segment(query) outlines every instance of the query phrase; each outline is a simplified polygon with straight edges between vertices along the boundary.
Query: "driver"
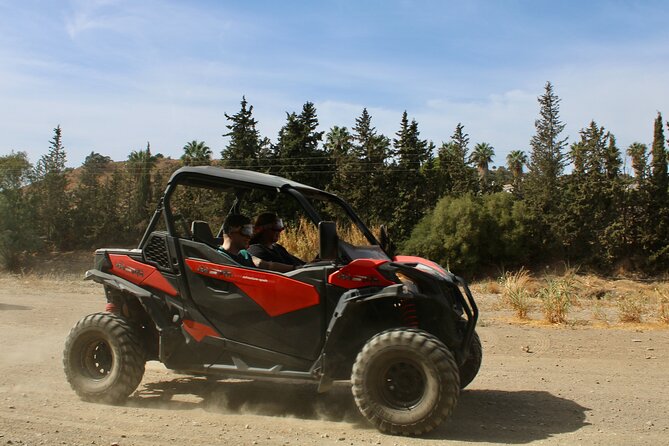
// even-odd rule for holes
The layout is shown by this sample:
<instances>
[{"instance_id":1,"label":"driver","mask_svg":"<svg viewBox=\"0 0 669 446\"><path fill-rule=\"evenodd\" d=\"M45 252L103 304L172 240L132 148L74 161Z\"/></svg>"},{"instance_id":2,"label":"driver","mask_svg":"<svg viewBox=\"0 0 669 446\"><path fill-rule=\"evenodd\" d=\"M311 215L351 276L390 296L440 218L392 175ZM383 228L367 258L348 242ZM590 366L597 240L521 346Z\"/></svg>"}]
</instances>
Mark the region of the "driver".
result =
<instances>
[{"instance_id":1,"label":"driver","mask_svg":"<svg viewBox=\"0 0 669 446\"><path fill-rule=\"evenodd\" d=\"M258 268L281 272L287 272L296 268L293 265L281 263L282 262L267 261L253 255L247 251L254 229L250 219L244 215L236 214L232 214L227 216L223 224L223 243L217 250L223 254L242 266L253 268Z\"/></svg>"},{"instance_id":2,"label":"driver","mask_svg":"<svg viewBox=\"0 0 669 446\"><path fill-rule=\"evenodd\" d=\"M276 262L291 265L295 267L301 266L305 264L301 259L291 254L282 246L278 242L281 233L285 228L282 219L275 214L270 212L259 214L255 222L254 229L254 234L250 242L251 246L247 249L252 255L266 261Z\"/></svg>"}]
</instances>

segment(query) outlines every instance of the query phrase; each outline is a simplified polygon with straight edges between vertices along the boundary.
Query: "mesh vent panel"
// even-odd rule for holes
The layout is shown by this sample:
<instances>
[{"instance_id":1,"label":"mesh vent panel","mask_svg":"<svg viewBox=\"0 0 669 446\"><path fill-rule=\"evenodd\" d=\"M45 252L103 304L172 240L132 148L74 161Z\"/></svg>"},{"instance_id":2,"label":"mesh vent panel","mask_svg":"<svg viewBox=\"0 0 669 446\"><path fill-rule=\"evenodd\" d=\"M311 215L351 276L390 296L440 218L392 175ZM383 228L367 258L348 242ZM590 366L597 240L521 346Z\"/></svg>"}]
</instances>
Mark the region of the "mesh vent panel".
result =
<instances>
[{"instance_id":1,"label":"mesh vent panel","mask_svg":"<svg viewBox=\"0 0 669 446\"><path fill-rule=\"evenodd\" d=\"M152 234L149 239L143 250L146 261L151 262L155 264L162 269L170 270L171 268L166 243L165 237L158 234Z\"/></svg>"}]
</instances>

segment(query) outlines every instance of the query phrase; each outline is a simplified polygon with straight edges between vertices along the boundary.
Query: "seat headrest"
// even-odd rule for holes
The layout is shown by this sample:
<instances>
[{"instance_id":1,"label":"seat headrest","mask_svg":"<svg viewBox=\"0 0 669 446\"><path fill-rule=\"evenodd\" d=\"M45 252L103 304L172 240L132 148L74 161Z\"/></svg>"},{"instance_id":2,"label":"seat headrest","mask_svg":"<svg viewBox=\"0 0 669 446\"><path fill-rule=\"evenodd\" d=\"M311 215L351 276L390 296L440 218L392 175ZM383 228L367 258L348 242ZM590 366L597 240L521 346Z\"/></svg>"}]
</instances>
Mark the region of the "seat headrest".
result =
<instances>
[{"instance_id":1,"label":"seat headrest","mask_svg":"<svg viewBox=\"0 0 669 446\"><path fill-rule=\"evenodd\" d=\"M201 242L213 247L216 247L217 244L215 239L210 228L209 224L205 221L194 220L191 225L191 230L193 241Z\"/></svg>"}]
</instances>

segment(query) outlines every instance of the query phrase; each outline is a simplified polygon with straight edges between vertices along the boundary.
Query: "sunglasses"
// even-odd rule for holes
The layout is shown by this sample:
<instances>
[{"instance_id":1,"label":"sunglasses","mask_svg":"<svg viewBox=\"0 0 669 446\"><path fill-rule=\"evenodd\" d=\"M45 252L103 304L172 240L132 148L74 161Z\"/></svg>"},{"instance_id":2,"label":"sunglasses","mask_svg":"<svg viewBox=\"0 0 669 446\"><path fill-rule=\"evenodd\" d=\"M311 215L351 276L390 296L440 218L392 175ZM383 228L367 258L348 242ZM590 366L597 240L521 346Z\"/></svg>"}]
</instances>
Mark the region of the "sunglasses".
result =
<instances>
[{"instance_id":1,"label":"sunglasses","mask_svg":"<svg viewBox=\"0 0 669 446\"><path fill-rule=\"evenodd\" d=\"M262 226L263 229L268 229L272 230L276 232L280 232L284 230L285 228L282 219L278 219L273 223L267 224Z\"/></svg>"},{"instance_id":2,"label":"sunglasses","mask_svg":"<svg viewBox=\"0 0 669 446\"><path fill-rule=\"evenodd\" d=\"M249 224L247 224L242 226L238 229L231 231L230 234L239 232L242 236L252 237L254 232L253 225Z\"/></svg>"}]
</instances>

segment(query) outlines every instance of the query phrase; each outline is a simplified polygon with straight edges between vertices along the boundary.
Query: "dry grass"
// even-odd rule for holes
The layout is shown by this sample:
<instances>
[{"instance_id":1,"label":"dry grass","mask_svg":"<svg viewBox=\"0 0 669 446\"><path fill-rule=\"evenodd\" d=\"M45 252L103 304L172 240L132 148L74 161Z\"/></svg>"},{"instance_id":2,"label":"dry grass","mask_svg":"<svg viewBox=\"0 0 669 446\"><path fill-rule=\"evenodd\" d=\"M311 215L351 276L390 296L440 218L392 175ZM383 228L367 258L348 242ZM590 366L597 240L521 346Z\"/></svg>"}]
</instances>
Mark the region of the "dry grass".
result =
<instances>
[{"instance_id":1,"label":"dry grass","mask_svg":"<svg viewBox=\"0 0 669 446\"><path fill-rule=\"evenodd\" d=\"M527 319L531 306L531 299L532 295L528 286L532 279L530 273L526 270L522 268L514 273L510 272L506 272L500 279L502 291L502 300L513 309L516 315L520 319Z\"/></svg>"},{"instance_id":2,"label":"dry grass","mask_svg":"<svg viewBox=\"0 0 669 446\"><path fill-rule=\"evenodd\" d=\"M288 227L281 235L279 243L287 249L292 254L306 261L311 260L315 257L318 252L319 246L319 240L317 228L311 223L303 219L301 219L297 227Z\"/></svg>"},{"instance_id":3,"label":"dry grass","mask_svg":"<svg viewBox=\"0 0 669 446\"><path fill-rule=\"evenodd\" d=\"M669 301L665 300L661 300L659 303L658 308L658 321L663 324L668 325L669 325Z\"/></svg>"},{"instance_id":4,"label":"dry grass","mask_svg":"<svg viewBox=\"0 0 669 446\"><path fill-rule=\"evenodd\" d=\"M658 322L662 324L669 325L669 290L666 284L663 286L659 286L655 288L656 295L657 299L657 316Z\"/></svg>"},{"instance_id":5,"label":"dry grass","mask_svg":"<svg viewBox=\"0 0 669 446\"><path fill-rule=\"evenodd\" d=\"M609 321L609 320L606 309L604 307L601 302L596 302L593 310L592 317L594 320L604 324L608 325Z\"/></svg>"},{"instance_id":6,"label":"dry grass","mask_svg":"<svg viewBox=\"0 0 669 446\"><path fill-rule=\"evenodd\" d=\"M538 291L537 296L541 299L544 316L546 321L552 324L567 322L567 315L571 306L574 292L574 281L572 276L565 276L560 278L546 277L546 285Z\"/></svg>"},{"instance_id":7,"label":"dry grass","mask_svg":"<svg viewBox=\"0 0 669 446\"><path fill-rule=\"evenodd\" d=\"M617 301L618 315L620 322L629 323L641 323L643 315L645 314L647 305L647 297L642 293L635 293L623 297Z\"/></svg>"},{"instance_id":8,"label":"dry grass","mask_svg":"<svg viewBox=\"0 0 669 446\"><path fill-rule=\"evenodd\" d=\"M474 283L470 285L470 289L475 293L488 294L501 294L502 290L501 286L499 281L492 280L488 279L483 281Z\"/></svg>"},{"instance_id":9,"label":"dry grass","mask_svg":"<svg viewBox=\"0 0 669 446\"><path fill-rule=\"evenodd\" d=\"M319 238L317 226L305 219L300 219L298 223L295 227L288 227L282 234L279 243L291 253L304 260L313 260L318 253L319 247ZM340 239L345 241L354 245L368 245L369 243L361 232L355 227L338 225L337 232ZM372 229L375 234L379 232Z\"/></svg>"}]
</instances>

